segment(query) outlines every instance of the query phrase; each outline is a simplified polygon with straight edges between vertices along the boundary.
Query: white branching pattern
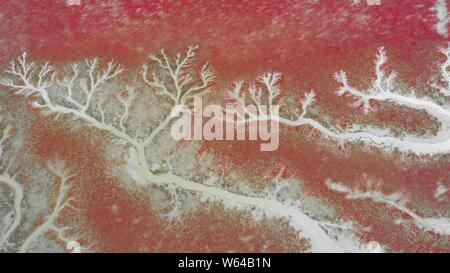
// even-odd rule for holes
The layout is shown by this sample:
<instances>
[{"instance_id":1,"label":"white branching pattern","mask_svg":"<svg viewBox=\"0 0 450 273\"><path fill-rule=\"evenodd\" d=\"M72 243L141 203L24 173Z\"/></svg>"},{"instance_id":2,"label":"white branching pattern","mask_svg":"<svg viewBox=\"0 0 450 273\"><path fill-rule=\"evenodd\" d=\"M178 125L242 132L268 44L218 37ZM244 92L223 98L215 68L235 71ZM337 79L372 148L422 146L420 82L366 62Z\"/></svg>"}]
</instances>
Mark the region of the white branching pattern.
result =
<instances>
[{"instance_id":1,"label":"white branching pattern","mask_svg":"<svg viewBox=\"0 0 450 273\"><path fill-rule=\"evenodd\" d=\"M166 172L153 172L145 151L159 134L165 130L194 96L201 96L211 91L214 75L207 63L198 68L198 77L194 76L197 69L195 63L197 46L190 46L184 54L176 54L173 59L162 49L159 56L150 55L151 64L143 66L141 73L142 79L152 90L156 90L171 103L171 109L164 118L143 137L139 137L131 132L127 125L133 103L136 98L134 88L127 87L125 92L119 92L114 96L124 109L115 113L120 115L117 123L107 114L106 104L108 100L108 84L116 79L123 70L121 66L110 61L104 69L97 59L87 60L81 64L73 64L69 75L57 75L52 66L47 63L40 65L27 62L25 54L12 63L6 71L11 77L0 80L0 84L13 89L16 94L28 96L33 95L33 106L54 114L69 114L86 122L90 125L125 141L130 148L127 169L132 178L139 183L152 183L169 186L174 197L173 208L168 217L177 217L179 204L176 189L198 192L201 196L225 203L232 207L241 209L255 207L263 213L287 219L292 226L310 239L313 251L324 252L353 251L348 245L344 246L330 234L330 230L349 229L349 224L336 224L318 221L305 214L295 203L286 203L277 199L276 195L263 198L253 197L227 191L219 187L206 185L188 180L175 174L170 169ZM252 120L275 119L288 126L311 126L326 136L338 140L363 141L385 147L392 147L419 153L443 153L449 150L449 141L436 143L423 143L426 147L418 147L416 142L388 136L379 136L369 132L344 132L334 129L328 129L317 121L307 117L309 108L314 101L315 95L313 91L306 93L300 103L301 111L294 120L276 114L280 97L283 93L279 86L281 73L265 73L258 78L258 82L248 87L250 102L259 109L264 105L268 105L268 111L260 111L256 116L247 110L249 117L245 122ZM370 99L392 101L417 109L424 109L431 115L436 115L441 120L448 121L448 109L429 100L393 93L395 74L386 75L382 65L387 61L384 51L380 50L376 60L377 78L372 89L366 93L350 87L344 73L339 73L335 78L344 85L337 93L341 95L348 94L357 97L359 104L370 110ZM34 232L23 250L27 248L36 237L48 229L55 229L54 221L61 207L67 206L65 202L67 193L65 187L68 176L60 173L61 181L61 192L54 210L38 231ZM237 82L230 93L230 97L247 109L242 82ZM62 86L63 92L59 90Z\"/></svg>"},{"instance_id":2,"label":"white branching pattern","mask_svg":"<svg viewBox=\"0 0 450 273\"><path fill-rule=\"evenodd\" d=\"M14 211L11 211L7 216L6 226L4 231L0 235L0 250L5 249L11 245L9 241L10 237L19 226L21 222L23 215L22 211L23 189L22 185L17 181L15 176L10 174L10 168L12 164L13 158L10 158L8 162L4 153L4 146L7 139L11 137L10 133L12 129L11 125L7 125L3 132L2 138L0 140L0 152L1 166L2 170L0 174L0 183L2 183L9 187L13 192L13 203Z\"/></svg>"},{"instance_id":3,"label":"white branching pattern","mask_svg":"<svg viewBox=\"0 0 450 273\"><path fill-rule=\"evenodd\" d=\"M294 218L295 226L306 233L314 245L313 250L318 251L344 251L325 231L317 222L295 208L291 208L277 201L250 197L233 193L214 187L207 186L187 180L170 172L164 173L153 173L145 154L145 149L170 123L192 96L200 96L210 91L211 86L214 75L205 63L200 70L199 84L195 82L192 69L195 56L196 46L191 46L184 55L178 54L172 60L162 49L160 58L151 54L150 59L155 67L151 79L148 78L149 66L144 64L142 71L143 80L151 87L159 90L161 94L173 102L172 109L168 115L146 136L142 139L134 137L125 130L125 124L133 97L132 93L129 88L126 95L118 95L119 101L123 104L124 109L118 125L114 125L106 118L104 105L106 100L99 90L103 84L115 77L122 71L121 67L110 62L102 72L95 71L100 69L97 60L87 60L84 65L88 71L88 79L81 77L80 65L72 65L72 74L56 82L56 74L47 63L39 67L35 64L27 62L25 54L17 60L21 68L16 70L17 63L13 62L7 72L16 77L12 79L3 79L0 83L13 89L17 94L36 95L33 106L44 109L54 114L70 114L87 122L92 126L110 133L126 141L131 145L128 171L134 179L141 182L145 181L162 185L172 185L185 190L195 191L212 198L248 206L255 206L265 211L270 211L274 214L281 213L281 217L288 219ZM273 103L279 92L275 85L278 80L277 75L266 74L260 79L269 89L269 100ZM71 105L52 99L51 90L55 83L59 86L63 86L66 91L62 98ZM35 82L35 69L39 70L40 80ZM83 96L75 91L81 88ZM178 212L175 205L173 213ZM93 101L98 101L94 108Z\"/></svg>"},{"instance_id":4,"label":"white branching pattern","mask_svg":"<svg viewBox=\"0 0 450 273\"><path fill-rule=\"evenodd\" d=\"M0 233L0 250L15 249L19 252L26 252L37 240L40 236L44 235L47 231L52 230L58 235L58 239L66 244L75 238L67 238L66 233L68 227L61 227L56 224L57 219L65 208L77 209L70 203L74 201L73 198L68 196L69 186L66 182L73 177L66 170L61 161L56 161L48 164L48 169L60 180L59 187L55 203L50 214L46 216L44 222L36 227L32 227L28 234L26 234L23 242L14 240L12 242L11 237L18 232L23 220L25 213L23 205L24 196L26 192L24 186L18 180L15 175L10 175L10 170L16 155L16 153L7 160L3 152L4 145L6 140L11 137L10 131L12 130L11 126L7 126L3 131L3 135L0 141L0 158L4 159L1 163L0 185L4 184L13 191L13 205L14 211L11 211L6 217L12 221L5 220L6 227L4 231Z\"/></svg>"},{"instance_id":5,"label":"white branching pattern","mask_svg":"<svg viewBox=\"0 0 450 273\"><path fill-rule=\"evenodd\" d=\"M413 223L424 230L434 232L440 235L446 236L450 236L450 218L443 217L435 218L428 218L422 217L406 207L407 201L400 193L385 194L370 187L374 187L369 184L364 191L358 188L350 188L341 183L337 183L330 181L326 181L327 187L334 191L345 194L347 199L368 199L378 203L382 203L409 216L412 220Z\"/></svg>"},{"instance_id":6,"label":"white branching pattern","mask_svg":"<svg viewBox=\"0 0 450 273\"><path fill-rule=\"evenodd\" d=\"M58 235L58 239L64 242L64 246L78 238L67 238L66 233L71 227L62 227L57 224L57 219L65 208L69 208L73 210L77 210L77 208L73 206L74 198L69 196L70 184L67 182L74 177L67 170L62 162L57 160L48 164L48 168L55 176L59 181L55 204L51 210L51 213L45 217L44 222L33 229L31 233L27 235L25 240L19 248L19 252L27 252L36 240L50 230L54 231Z\"/></svg>"},{"instance_id":7,"label":"white branching pattern","mask_svg":"<svg viewBox=\"0 0 450 273\"><path fill-rule=\"evenodd\" d=\"M250 100L251 101L247 101L247 97L243 90L243 82L236 82L233 89L228 92L229 97L238 103L248 117L240 116L241 122L245 122L255 120L260 120L273 119L287 125L300 124L303 120L307 112L307 108L311 105L314 100L315 94L312 90L304 95L304 99L301 101L302 111L301 115L295 120L290 120L281 116L280 118L275 111L276 102L278 97L280 96L281 90L278 85L281 79L281 74L277 72L272 73L263 73L258 79L257 84L250 84L247 90ZM257 110L257 114L249 109L249 105L255 106ZM265 105L269 109L264 109Z\"/></svg>"},{"instance_id":8,"label":"white branching pattern","mask_svg":"<svg viewBox=\"0 0 450 273\"><path fill-rule=\"evenodd\" d=\"M390 101L400 105L404 105L411 108L420 110L422 109L426 111L431 115L438 115L440 114L447 117L450 116L450 111L449 109L434 102L428 98L419 98L415 96L414 91L410 91L409 94L401 94L400 92L396 92L395 80L397 76L395 72L387 74L384 68L387 62L386 52L384 48L380 48L376 56L375 65L376 77L370 88L364 92L350 86L347 79L346 73L342 71L335 74L335 78L341 85L336 94L340 96L347 94L354 97L356 101L354 105L356 107L363 106L364 112L367 113L371 110L370 101ZM447 62L442 64L441 71L443 79L448 81L447 86L450 82L449 73L446 69L448 66ZM443 93L449 92L443 86L440 91ZM444 53L450 49L450 46L449 49L440 49Z\"/></svg>"},{"instance_id":9,"label":"white branching pattern","mask_svg":"<svg viewBox=\"0 0 450 273\"><path fill-rule=\"evenodd\" d=\"M244 109L247 117L240 117L242 123L254 120L274 119L287 126L301 126L306 125L311 126L325 136L340 142L348 141L352 142L360 141L386 149L392 149L419 154L446 154L450 152L450 109L448 105L442 105L426 97L417 97L412 90L408 93L399 91L395 83L396 76L395 72L388 74L384 67L387 61L387 57L384 48L380 48L376 57L375 64L376 78L368 90L362 91L349 84L346 73L342 71L335 74L334 77L341 86L335 93L339 96L348 95L355 98L354 107L362 107L365 113L372 110L370 103L374 101L390 102L417 110L422 110L439 121L441 125L439 132L434 136L426 137L419 137L408 134L402 137L397 137L389 132L374 129L369 127L363 128L356 127L345 131L334 128L328 128L317 121L307 117L307 110L314 101L315 95L314 91L306 92L301 102L301 113L294 120L282 115L282 109L279 116L274 115L272 105L275 98L279 96L281 90L277 86L281 78L279 72L263 74L257 81L262 84L263 88L258 88L252 83L248 89L250 100L250 105L257 105L258 115L250 110L247 104L242 82L236 82L233 89L228 95ZM439 92L445 95L449 93L450 77L448 70L450 60L449 58L450 46L446 49L440 49L447 57L447 61L440 66L442 80L445 84L439 86ZM267 116L261 108L264 104L269 105L269 113Z\"/></svg>"},{"instance_id":10,"label":"white branching pattern","mask_svg":"<svg viewBox=\"0 0 450 273\"><path fill-rule=\"evenodd\" d=\"M193 73L190 69L196 57L196 51L199 46L189 46L187 52L184 54L178 53L175 58L171 59L166 53L164 49L160 50L161 55L160 57L153 55L149 56L150 60L156 63L159 67L159 71L154 71L150 80L148 77L148 65L143 65L142 73L144 81L149 85L158 89L173 101L175 105L182 105L186 103L186 101L194 96L200 96L211 91L209 88L215 77L213 71L209 68L208 63L203 64L199 75L200 83L196 84L194 81L194 77Z\"/></svg>"}]
</instances>

